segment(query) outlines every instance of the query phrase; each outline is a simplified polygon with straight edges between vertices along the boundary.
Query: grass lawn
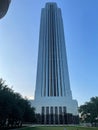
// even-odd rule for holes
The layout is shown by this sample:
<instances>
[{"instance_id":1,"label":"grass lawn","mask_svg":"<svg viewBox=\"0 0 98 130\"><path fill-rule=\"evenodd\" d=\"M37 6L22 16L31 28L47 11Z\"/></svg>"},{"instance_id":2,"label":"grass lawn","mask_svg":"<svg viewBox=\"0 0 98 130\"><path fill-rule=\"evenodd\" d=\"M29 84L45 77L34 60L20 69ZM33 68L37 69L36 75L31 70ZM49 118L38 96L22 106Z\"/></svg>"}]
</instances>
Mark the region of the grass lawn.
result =
<instances>
[{"instance_id":1,"label":"grass lawn","mask_svg":"<svg viewBox=\"0 0 98 130\"><path fill-rule=\"evenodd\" d=\"M28 128L23 128L18 130L64 130L66 128L66 130L98 130L98 126L97 128L93 128L89 127L90 128L86 127L80 127L72 126L74 127L70 126L64 126L66 127L63 126L38 126L34 127L31 128L30 127Z\"/></svg>"}]
</instances>

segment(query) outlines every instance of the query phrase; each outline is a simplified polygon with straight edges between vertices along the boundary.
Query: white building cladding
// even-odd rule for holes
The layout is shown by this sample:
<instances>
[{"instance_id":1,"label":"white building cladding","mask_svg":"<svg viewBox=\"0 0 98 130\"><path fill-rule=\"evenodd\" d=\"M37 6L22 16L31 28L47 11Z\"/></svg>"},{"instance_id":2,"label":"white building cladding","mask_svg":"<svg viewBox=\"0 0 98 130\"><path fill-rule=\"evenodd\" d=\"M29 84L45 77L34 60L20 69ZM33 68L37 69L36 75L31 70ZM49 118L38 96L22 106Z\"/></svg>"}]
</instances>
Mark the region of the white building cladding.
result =
<instances>
[{"instance_id":1,"label":"white building cladding","mask_svg":"<svg viewBox=\"0 0 98 130\"><path fill-rule=\"evenodd\" d=\"M78 109L77 101L72 99L72 94L70 88L67 60L66 52L64 35L63 22L60 8L58 8L56 3L46 3L46 4L45 8L42 8L41 17L40 27L39 44L38 63L36 84L35 99L32 103L32 104L36 109L36 113L40 114L40 123L51 124L57 124L78 123L78 112L77 107Z\"/></svg>"}]
</instances>

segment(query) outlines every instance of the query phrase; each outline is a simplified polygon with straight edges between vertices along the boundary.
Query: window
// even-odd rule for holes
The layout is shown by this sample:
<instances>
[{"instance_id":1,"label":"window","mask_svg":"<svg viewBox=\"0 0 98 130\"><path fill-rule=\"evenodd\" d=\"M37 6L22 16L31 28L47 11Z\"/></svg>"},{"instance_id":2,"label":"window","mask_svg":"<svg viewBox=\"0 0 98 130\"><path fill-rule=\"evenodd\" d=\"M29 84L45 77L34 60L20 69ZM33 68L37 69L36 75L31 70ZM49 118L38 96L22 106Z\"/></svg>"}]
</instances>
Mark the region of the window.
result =
<instances>
[{"instance_id":1,"label":"window","mask_svg":"<svg viewBox=\"0 0 98 130\"><path fill-rule=\"evenodd\" d=\"M55 107L55 124L58 124L58 107Z\"/></svg>"},{"instance_id":2,"label":"window","mask_svg":"<svg viewBox=\"0 0 98 130\"><path fill-rule=\"evenodd\" d=\"M49 124L49 107L46 107L46 124Z\"/></svg>"},{"instance_id":3,"label":"window","mask_svg":"<svg viewBox=\"0 0 98 130\"><path fill-rule=\"evenodd\" d=\"M42 107L42 112L41 119L41 123L44 124L45 120L45 107Z\"/></svg>"}]
</instances>

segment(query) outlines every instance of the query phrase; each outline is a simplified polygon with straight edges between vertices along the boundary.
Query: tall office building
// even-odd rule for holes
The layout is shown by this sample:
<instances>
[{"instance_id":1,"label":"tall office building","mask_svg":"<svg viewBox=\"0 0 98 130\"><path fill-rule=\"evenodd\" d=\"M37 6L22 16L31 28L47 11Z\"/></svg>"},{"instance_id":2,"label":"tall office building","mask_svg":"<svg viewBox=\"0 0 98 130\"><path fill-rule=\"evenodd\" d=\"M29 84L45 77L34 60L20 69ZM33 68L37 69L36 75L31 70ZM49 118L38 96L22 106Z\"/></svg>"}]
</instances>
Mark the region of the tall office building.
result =
<instances>
[{"instance_id":1,"label":"tall office building","mask_svg":"<svg viewBox=\"0 0 98 130\"><path fill-rule=\"evenodd\" d=\"M45 8L42 8L41 17L40 27L39 42L38 64L37 69L36 88L35 93L35 99L32 104L36 109L36 111L39 121L39 123L48 124L65 124L78 123L78 112L77 107L78 109L77 101L72 99L72 94L70 88L67 60L65 43L64 32L62 16L60 7L58 8L56 3L46 3L46 4Z\"/></svg>"}]
</instances>

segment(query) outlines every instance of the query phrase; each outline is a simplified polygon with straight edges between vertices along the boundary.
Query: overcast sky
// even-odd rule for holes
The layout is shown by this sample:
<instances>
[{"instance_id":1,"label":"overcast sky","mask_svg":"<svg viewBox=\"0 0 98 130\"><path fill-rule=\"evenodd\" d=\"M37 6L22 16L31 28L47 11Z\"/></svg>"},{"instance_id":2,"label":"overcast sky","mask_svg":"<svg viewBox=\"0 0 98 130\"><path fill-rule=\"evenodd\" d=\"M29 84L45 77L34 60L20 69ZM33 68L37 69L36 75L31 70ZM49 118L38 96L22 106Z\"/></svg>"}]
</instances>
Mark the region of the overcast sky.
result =
<instances>
[{"instance_id":1,"label":"overcast sky","mask_svg":"<svg viewBox=\"0 0 98 130\"><path fill-rule=\"evenodd\" d=\"M13 86L13 90L20 93L24 96L26 96L29 98L33 98L35 89L36 79L37 60L38 50L39 32L40 18L41 10L45 5L46 2L51 0L12 0L10 7L7 14L4 18L0 20L0 77L2 77L10 87ZM70 82L73 98L78 100L79 105L80 105L87 101L93 96L98 96L98 0L54 0L60 8L61 7L64 26L66 44L68 64L70 78Z\"/></svg>"}]
</instances>

